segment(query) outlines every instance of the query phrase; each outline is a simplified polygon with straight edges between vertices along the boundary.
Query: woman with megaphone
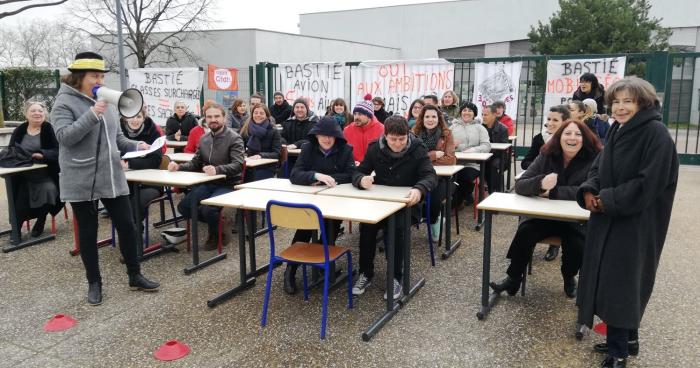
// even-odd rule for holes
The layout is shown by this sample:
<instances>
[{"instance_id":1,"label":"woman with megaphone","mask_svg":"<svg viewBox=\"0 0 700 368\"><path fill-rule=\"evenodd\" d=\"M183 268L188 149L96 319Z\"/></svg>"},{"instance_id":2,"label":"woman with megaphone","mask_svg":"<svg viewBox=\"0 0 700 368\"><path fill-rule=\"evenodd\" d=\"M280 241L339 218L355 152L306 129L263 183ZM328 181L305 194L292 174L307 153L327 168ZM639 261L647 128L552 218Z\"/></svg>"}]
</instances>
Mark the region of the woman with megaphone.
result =
<instances>
[{"instance_id":1,"label":"woman with megaphone","mask_svg":"<svg viewBox=\"0 0 700 368\"><path fill-rule=\"evenodd\" d=\"M101 100L95 100L93 89L102 85L107 71L103 57L93 52L82 52L77 54L74 61L68 68L71 73L61 78L61 85L55 100L51 118L59 145L59 163L61 171L59 181L61 201L70 202L78 223L78 236L82 261L85 267L88 284L88 303L92 305L102 304L102 281L100 273L97 248L97 200L101 201L107 210L118 233L119 247L127 269L129 286L132 290L153 291L158 289L159 284L148 280L141 273L136 251L137 233L129 199L129 188L121 166L120 151L135 151L149 148L148 144L131 140L123 135L119 122L119 115L115 106Z\"/></svg>"}]
</instances>

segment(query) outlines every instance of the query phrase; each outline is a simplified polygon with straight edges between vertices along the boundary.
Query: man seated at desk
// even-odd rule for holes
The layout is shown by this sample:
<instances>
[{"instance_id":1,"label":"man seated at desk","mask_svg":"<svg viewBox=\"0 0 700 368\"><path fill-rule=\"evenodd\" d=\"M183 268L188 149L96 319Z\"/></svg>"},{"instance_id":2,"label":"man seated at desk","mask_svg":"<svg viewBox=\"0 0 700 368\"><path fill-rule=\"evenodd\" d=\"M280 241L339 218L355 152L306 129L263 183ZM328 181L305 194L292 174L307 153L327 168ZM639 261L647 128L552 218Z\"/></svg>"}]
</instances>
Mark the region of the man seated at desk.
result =
<instances>
[{"instance_id":1,"label":"man seated at desk","mask_svg":"<svg viewBox=\"0 0 700 368\"><path fill-rule=\"evenodd\" d=\"M290 183L300 185L326 185L330 187L340 184L350 183L355 167L353 156L353 148L347 144L339 125L333 117L328 116L320 119L320 121L311 128L308 135L310 141L302 146L299 156L290 176ZM284 291L289 294L293 294L297 292L295 276L298 264L287 264L284 276ZM292 240L292 244L299 242L311 242L312 236L312 230L297 230ZM342 222L337 220L327 220L333 227L328 237L329 244L334 244Z\"/></svg>"},{"instance_id":2,"label":"man seated at desk","mask_svg":"<svg viewBox=\"0 0 700 368\"><path fill-rule=\"evenodd\" d=\"M409 127L405 118L398 116L391 116L384 122L384 135L377 141L370 143L366 155L353 176L352 182L355 187L362 189L369 189L374 184L392 186L411 187L408 197L410 199L406 206L414 206L411 210L411 223L417 223L420 217L420 207L415 205L430 191L435 189L437 185L437 176L429 157L428 152L421 140L409 132ZM370 284L374 275L374 261L376 250L376 241L378 230L386 225L386 220L376 224L360 224L360 274L352 290L354 295L362 295ZM395 253L393 290L394 300L401 296L402 290L401 283L403 263L403 248L408 239L404 239L404 225L402 221L397 221L395 237ZM375 176L370 175L374 170Z\"/></svg>"},{"instance_id":3,"label":"man seated at desk","mask_svg":"<svg viewBox=\"0 0 700 368\"><path fill-rule=\"evenodd\" d=\"M178 211L186 218L191 218L191 196L195 196L197 203L204 199L234 191L232 187L240 181L244 159L244 146L242 138L230 128L224 125L225 117L225 110L220 104L214 104L205 111L205 118L210 131L203 136L194 157L191 161L180 164L171 161L168 167L168 171L188 171L203 172L209 175L217 175L222 174L227 176L223 180L196 185L192 189L178 205ZM199 218L208 224L209 236L204 248L206 250L212 250L217 247L218 237L218 223L221 207L205 206L198 206Z\"/></svg>"}]
</instances>

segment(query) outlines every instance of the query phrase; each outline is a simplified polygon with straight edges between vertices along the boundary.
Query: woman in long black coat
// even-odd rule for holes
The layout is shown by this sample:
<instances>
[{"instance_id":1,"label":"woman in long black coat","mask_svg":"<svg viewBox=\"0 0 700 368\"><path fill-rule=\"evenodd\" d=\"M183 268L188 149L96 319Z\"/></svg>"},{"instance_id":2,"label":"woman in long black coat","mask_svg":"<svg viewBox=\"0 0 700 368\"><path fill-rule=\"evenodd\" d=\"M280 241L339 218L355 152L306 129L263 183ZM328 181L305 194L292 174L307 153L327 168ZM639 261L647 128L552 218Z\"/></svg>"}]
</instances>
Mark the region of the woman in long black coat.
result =
<instances>
[{"instance_id":1,"label":"woman in long black coat","mask_svg":"<svg viewBox=\"0 0 700 368\"><path fill-rule=\"evenodd\" d=\"M602 367L624 367L629 353L636 355L638 351L637 330L652 292L657 268L668 228L677 182L679 165L674 143L662 121L655 92L651 84L636 77L627 77L610 86L606 99L616 122L611 126L606 145L592 166L587 181L578 189L577 202L591 211L578 293L579 322L591 327L594 314L607 323L607 343L597 344L595 350L609 353Z\"/></svg>"},{"instance_id":2,"label":"woman in long black coat","mask_svg":"<svg viewBox=\"0 0 700 368\"><path fill-rule=\"evenodd\" d=\"M8 146L20 146L31 155L34 162L48 165L46 170L33 171L28 174L18 176L18 180L14 187L15 203L17 222L21 224L26 220L37 218L31 232L31 236L38 237L43 233L47 214L55 215L63 208L64 203L60 201L58 185L59 168L58 161L58 143L52 125L47 122L48 115L44 104L40 102L28 102L25 107L25 116L27 120L13 131Z\"/></svg>"}]
</instances>

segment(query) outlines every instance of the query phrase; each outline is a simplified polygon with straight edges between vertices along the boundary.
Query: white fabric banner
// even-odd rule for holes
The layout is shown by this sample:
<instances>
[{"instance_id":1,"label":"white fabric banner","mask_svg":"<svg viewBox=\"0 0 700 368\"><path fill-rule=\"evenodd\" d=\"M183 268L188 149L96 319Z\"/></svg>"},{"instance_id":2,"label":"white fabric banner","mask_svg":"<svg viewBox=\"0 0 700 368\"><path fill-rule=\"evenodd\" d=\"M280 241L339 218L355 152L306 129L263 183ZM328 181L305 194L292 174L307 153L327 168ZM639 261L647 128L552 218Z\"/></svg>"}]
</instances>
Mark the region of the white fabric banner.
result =
<instances>
[{"instance_id":1,"label":"white fabric banner","mask_svg":"<svg viewBox=\"0 0 700 368\"><path fill-rule=\"evenodd\" d=\"M200 115L200 99L203 81L203 72L196 68L146 68L142 69L132 69L128 71L129 79L129 87L137 89L143 94L144 104L148 110L148 115L158 124L165 125L167 118L174 114L174 102L182 100L188 105L188 111L196 115Z\"/></svg>"},{"instance_id":2,"label":"white fabric banner","mask_svg":"<svg viewBox=\"0 0 700 368\"><path fill-rule=\"evenodd\" d=\"M506 105L506 113L515 121L518 115L518 104L519 80L522 66L522 62L508 62L506 63L476 63L474 82L473 103L477 105L481 111L486 106L498 101L503 101Z\"/></svg>"},{"instance_id":3,"label":"white fabric banner","mask_svg":"<svg viewBox=\"0 0 700 368\"><path fill-rule=\"evenodd\" d=\"M546 123L546 115L550 107L570 102L574 92L578 89L581 75L587 73L591 73L595 74L599 82L606 90L614 82L624 77L626 62L626 57L620 55L620 57L585 59L555 60L548 60L547 69L547 77L546 90L544 104L543 124Z\"/></svg>"},{"instance_id":4,"label":"white fabric banner","mask_svg":"<svg viewBox=\"0 0 700 368\"><path fill-rule=\"evenodd\" d=\"M423 60L389 61L368 61L360 63L357 67L351 69L351 108L358 102L363 100L364 96L369 93L374 97L378 96L385 99L385 110L400 114L404 116L413 100L428 94L435 94L439 100L444 92L453 89L454 65L443 59L425 59Z\"/></svg>"},{"instance_id":5,"label":"white fabric banner","mask_svg":"<svg viewBox=\"0 0 700 368\"><path fill-rule=\"evenodd\" d=\"M309 102L309 108L318 115L324 116L327 108L335 98L344 98L345 94L344 87L344 67L343 63L337 62L312 62L310 63L279 63L277 69L276 84L285 97L285 98L291 105L295 99L302 97L307 98Z\"/></svg>"}]
</instances>

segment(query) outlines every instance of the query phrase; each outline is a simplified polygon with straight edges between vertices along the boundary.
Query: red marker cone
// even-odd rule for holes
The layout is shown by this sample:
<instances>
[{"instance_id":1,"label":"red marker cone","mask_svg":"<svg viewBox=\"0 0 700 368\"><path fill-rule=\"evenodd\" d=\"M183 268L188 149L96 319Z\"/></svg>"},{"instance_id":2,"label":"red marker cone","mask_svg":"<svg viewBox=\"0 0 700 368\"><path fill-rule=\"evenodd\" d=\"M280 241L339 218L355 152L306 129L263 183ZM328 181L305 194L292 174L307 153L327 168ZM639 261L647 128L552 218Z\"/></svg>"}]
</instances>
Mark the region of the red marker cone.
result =
<instances>
[{"instance_id":1,"label":"red marker cone","mask_svg":"<svg viewBox=\"0 0 700 368\"><path fill-rule=\"evenodd\" d=\"M73 327L77 324L77 321L70 316L61 314L57 314L48 321L44 326L44 330L47 332L56 332L63 331L69 329Z\"/></svg>"},{"instance_id":2,"label":"red marker cone","mask_svg":"<svg viewBox=\"0 0 700 368\"><path fill-rule=\"evenodd\" d=\"M599 334L603 336L606 336L607 334L607 325L603 322L602 322L595 325L594 326L594 331Z\"/></svg>"},{"instance_id":3,"label":"red marker cone","mask_svg":"<svg viewBox=\"0 0 700 368\"><path fill-rule=\"evenodd\" d=\"M154 353L155 358L159 360L166 361L170 361L179 359L184 357L189 354L190 350L189 346L176 340L169 340L164 344L159 347Z\"/></svg>"}]
</instances>

